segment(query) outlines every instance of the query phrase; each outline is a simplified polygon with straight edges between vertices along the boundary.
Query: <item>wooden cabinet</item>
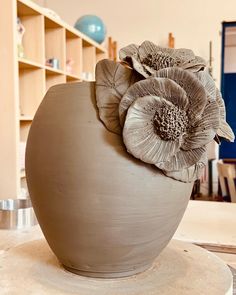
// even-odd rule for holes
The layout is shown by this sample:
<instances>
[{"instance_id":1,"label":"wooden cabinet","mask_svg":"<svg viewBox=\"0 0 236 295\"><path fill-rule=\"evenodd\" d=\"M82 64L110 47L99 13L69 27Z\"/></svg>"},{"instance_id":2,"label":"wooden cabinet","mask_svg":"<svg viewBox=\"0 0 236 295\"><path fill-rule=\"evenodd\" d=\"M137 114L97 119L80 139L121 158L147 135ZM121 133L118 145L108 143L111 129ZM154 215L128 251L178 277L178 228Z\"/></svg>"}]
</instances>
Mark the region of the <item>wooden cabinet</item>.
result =
<instances>
[{"instance_id":1,"label":"wooden cabinet","mask_svg":"<svg viewBox=\"0 0 236 295\"><path fill-rule=\"evenodd\" d=\"M0 71L1 75L0 84L0 136L1 140L0 151L0 161L1 165L0 180L0 199L15 198L20 197L22 188L26 186L23 166L22 151L26 141L32 120L37 109L42 100L45 93L50 87L56 84L84 80L94 80L94 75L96 62L101 59L107 57L107 53L106 49L72 27L68 25L61 20L48 15L43 8L28 0L0 0L1 7L0 14L0 25L1 29L0 38ZM17 19L18 17L25 30L22 41L22 51L20 55L17 45L18 36L17 33ZM56 63L49 65L48 60L56 61Z\"/></svg>"}]
</instances>

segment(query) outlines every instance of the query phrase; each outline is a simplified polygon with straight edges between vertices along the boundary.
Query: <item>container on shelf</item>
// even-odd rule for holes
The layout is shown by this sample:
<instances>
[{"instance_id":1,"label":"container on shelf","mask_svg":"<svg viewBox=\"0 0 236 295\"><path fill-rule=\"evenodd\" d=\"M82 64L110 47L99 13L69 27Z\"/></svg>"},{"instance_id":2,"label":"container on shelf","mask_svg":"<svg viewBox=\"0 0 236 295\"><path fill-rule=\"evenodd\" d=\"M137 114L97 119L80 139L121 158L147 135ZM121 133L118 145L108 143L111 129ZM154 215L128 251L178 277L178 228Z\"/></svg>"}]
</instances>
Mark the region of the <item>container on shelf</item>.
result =
<instances>
[{"instance_id":1,"label":"container on shelf","mask_svg":"<svg viewBox=\"0 0 236 295\"><path fill-rule=\"evenodd\" d=\"M0 200L0 229L21 229L33 226L37 224L38 223L33 209L32 206L30 199L9 199L5 200Z\"/></svg>"}]
</instances>

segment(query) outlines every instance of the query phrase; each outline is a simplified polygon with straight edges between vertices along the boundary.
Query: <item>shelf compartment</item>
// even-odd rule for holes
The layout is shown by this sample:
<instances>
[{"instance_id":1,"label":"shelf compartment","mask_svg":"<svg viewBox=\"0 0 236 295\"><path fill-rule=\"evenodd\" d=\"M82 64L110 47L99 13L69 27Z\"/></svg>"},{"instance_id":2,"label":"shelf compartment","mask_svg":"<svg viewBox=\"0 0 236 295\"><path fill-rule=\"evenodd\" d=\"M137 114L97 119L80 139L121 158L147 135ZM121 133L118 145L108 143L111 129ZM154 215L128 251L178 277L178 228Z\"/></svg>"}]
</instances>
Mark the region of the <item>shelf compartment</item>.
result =
<instances>
[{"instance_id":1,"label":"shelf compartment","mask_svg":"<svg viewBox=\"0 0 236 295\"><path fill-rule=\"evenodd\" d=\"M24 58L44 65L44 41L43 43L44 37L44 19L43 15L41 15L35 10L29 7L18 1L17 2L17 14L20 19L23 26L24 26L25 30L22 41L24 56Z\"/></svg>"},{"instance_id":2,"label":"shelf compartment","mask_svg":"<svg viewBox=\"0 0 236 295\"><path fill-rule=\"evenodd\" d=\"M45 81L44 74L45 76L45 71L44 69L32 68L22 68L24 69L19 69L19 83L20 105L20 116L33 117L38 107L42 100L45 90Z\"/></svg>"},{"instance_id":3,"label":"shelf compartment","mask_svg":"<svg viewBox=\"0 0 236 295\"><path fill-rule=\"evenodd\" d=\"M63 83L66 83L66 76L61 74L53 73L46 72L46 90L47 92L49 88L55 85Z\"/></svg>"},{"instance_id":4,"label":"shelf compartment","mask_svg":"<svg viewBox=\"0 0 236 295\"><path fill-rule=\"evenodd\" d=\"M83 40L83 50L82 55L83 53L83 68L82 75L81 75L83 80L87 80L91 81L95 80L95 75L96 57L96 47L92 46L87 42Z\"/></svg>"},{"instance_id":5,"label":"shelf compartment","mask_svg":"<svg viewBox=\"0 0 236 295\"><path fill-rule=\"evenodd\" d=\"M26 142L27 140L28 134L30 129L31 123L32 122L27 121L23 121L21 122L20 123L20 141L22 142Z\"/></svg>"},{"instance_id":6,"label":"shelf compartment","mask_svg":"<svg viewBox=\"0 0 236 295\"><path fill-rule=\"evenodd\" d=\"M82 39L71 32L67 30L66 31L66 72L70 75L72 75L81 76L82 70ZM71 71L68 70L68 64L67 64L70 59L71 61Z\"/></svg>"},{"instance_id":7,"label":"shelf compartment","mask_svg":"<svg viewBox=\"0 0 236 295\"><path fill-rule=\"evenodd\" d=\"M39 12L31 7L27 5L25 5L25 4L18 0L17 3L17 9L18 15L25 16L39 15Z\"/></svg>"},{"instance_id":8,"label":"shelf compartment","mask_svg":"<svg viewBox=\"0 0 236 295\"><path fill-rule=\"evenodd\" d=\"M106 59L107 58L107 54L104 52L102 52L96 48L96 63L103 59Z\"/></svg>"},{"instance_id":9,"label":"shelf compartment","mask_svg":"<svg viewBox=\"0 0 236 295\"><path fill-rule=\"evenodd\" d=\"M50 59L54 58L59 60L59 70L65 71L66 62L65 57L65 28L62 27L58 24L50 19L46 17L45 18L45 55L46 59L45 58L45 63L46 65L46 60Z\"/></svg>"},{"instance_id":10,"label":"shelf compartment","mask_svg":"<svg viewBox=\"0 0 236 295\"><path fill-rule=\"evenodd\" d=\"M21 191L19 196L18 197L18 198L22 198L22 192L23 192L25 196L26 192L28 193L28 189L26 179L26 177L22 177L20 180L21 186ZM29 198L29 195L28 196Z\"/></svg>"}]
</instances>

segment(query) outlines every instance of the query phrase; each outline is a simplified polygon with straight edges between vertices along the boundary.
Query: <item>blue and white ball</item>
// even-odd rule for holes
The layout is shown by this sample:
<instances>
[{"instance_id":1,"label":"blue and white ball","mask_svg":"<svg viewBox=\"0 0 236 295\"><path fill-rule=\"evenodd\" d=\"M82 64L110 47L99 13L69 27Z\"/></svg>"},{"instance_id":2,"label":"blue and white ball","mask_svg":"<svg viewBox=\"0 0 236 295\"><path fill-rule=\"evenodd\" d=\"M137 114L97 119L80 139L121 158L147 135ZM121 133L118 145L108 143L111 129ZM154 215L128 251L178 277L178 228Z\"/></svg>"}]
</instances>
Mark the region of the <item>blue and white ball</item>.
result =
<instances>
[{"instance_id":1,"label":"blue and white ball","mask_svg":"<svg viewBox=\"0 0 236 295\"><path fill-rule=\"evenodd\" d=\"M95 15L84 15L77 20L74 26L75 28L83 33L95 41L100 44L105 40L106 34L106 28L102 20L102 19Z\"/></svg>"}]
</instances>

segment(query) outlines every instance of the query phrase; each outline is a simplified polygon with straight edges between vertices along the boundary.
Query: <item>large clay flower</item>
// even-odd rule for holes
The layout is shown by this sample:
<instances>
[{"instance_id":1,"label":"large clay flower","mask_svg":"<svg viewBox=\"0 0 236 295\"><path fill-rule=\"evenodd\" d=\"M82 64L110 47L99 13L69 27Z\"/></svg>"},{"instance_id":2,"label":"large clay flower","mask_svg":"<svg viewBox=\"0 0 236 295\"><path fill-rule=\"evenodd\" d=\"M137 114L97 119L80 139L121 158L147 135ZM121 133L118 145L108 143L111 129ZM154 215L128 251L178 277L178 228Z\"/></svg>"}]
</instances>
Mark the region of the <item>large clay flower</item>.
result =
<instances>
[{"instance_id":1,"label":"large clay flower","mask_svg":"<svg viewBox=\"0 0 236 295\"><path fill-rule=\"evenodd\" d=\"M121 126L124 122L123 135L123 139L129 153L147 163L156 165L159 168L167 172L176 172L188 169L200 161L204 158L205 150L205 145L213 139L219 126L219 110L216 100L209 98L201 82L191 73L182 69L173 67L160 70L156 74L157 76L136 83L129 88L120 103L120 110Z\"/></svg>"},{"instance_id":2,"label":"large clay flower","mask_svg":"<svg viewBox=\"0 0 236 295\"><path fill-rule=\"evenodd\" d=\"M134 68L138 72L146 78L149 76L154 75L159 70L163 68L172 67L179 67L190 70L190 71L197 72L205 68L206 63L201 57L195 56L192 50L188 49L180 49L164 48L157 46L153 43L149 41L145 41L139 46L132 44L128 46L121 49L119 53L120 59L124 61L129 62L130 66Z\"/></svg>"}]
</instances>

